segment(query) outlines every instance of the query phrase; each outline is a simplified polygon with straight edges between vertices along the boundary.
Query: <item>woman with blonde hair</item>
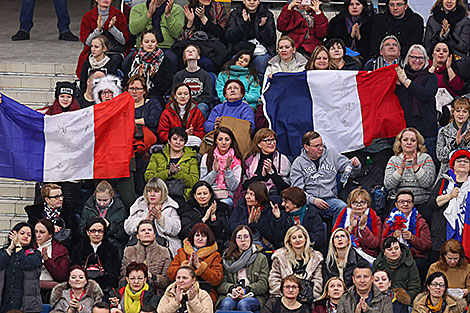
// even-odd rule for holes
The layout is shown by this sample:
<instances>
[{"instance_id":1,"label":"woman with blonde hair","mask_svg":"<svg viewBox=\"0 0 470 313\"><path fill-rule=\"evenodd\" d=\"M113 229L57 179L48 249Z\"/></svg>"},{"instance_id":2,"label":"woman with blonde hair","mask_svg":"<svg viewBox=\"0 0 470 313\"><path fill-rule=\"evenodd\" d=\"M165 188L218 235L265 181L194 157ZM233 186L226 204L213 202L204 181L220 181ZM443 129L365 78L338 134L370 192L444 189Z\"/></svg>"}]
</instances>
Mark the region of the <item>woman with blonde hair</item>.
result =
<instances>
[{"instance_id":1,"label":"woman with blonde hair","mask_svg":"<svg viewBox=\"0 0 470 313\"><path fill-rule=\"evenodd\" d=\"M404 129L396 136L393 148L395 155L390 158L385 170L384 181L384 185L389 191L389 199L392 205L396 200L399 190L408 189L414 194L414 204L418 211L425 219L429 226L431 221L431 212L428 208L427 203L433 185L435 181L435 167L432 159L430 155L426 153L426 148L424 145L424 139L420 133L414 128L409 127Z\"/></svg>"},{"instance_id":2,"label":"woman with blonde hair","mask_svg":"<svg viewBox=\"0 0 470 313\"><path fill-rule=\"evenodd\" d=\"M325 46L321 45L316 47L315 48L309 58L307 63L305 67L306 70L329 70L334 69L328 49Z\"/></svg>"},{"instance_id":3,"label":"woman with blonde hair","mask_svg":"<svg viewBox=\"0 0 470 313\"><path fill-rule=\"evenodd\" d=\"M290 275L294 275L301 279L303 287L308 289L310 294L305 294L302 303L312 306L314 300L318 298L322 291L322 264L323 258L322 254L311 247L308 233L306 229L300 225L290 227L285 236L284 243L285 247L276 250L272 256L272 267L268 278L270 293L271 296L281 296L281 285L282 279Z\"/></svg>"},{"instance_id":4,"label":"woman with blonde hair","mask_svg":"<svg viewBox=\"0 0 470 313\"><path fill-rule=\"evenodd\" d=\"M338 277L332 277L325 283L324 291L320 298L315 302L313 313L336 313L337 305L341 296L347 289L346 285L342 279Z\"/></svg>"}]
</instances>

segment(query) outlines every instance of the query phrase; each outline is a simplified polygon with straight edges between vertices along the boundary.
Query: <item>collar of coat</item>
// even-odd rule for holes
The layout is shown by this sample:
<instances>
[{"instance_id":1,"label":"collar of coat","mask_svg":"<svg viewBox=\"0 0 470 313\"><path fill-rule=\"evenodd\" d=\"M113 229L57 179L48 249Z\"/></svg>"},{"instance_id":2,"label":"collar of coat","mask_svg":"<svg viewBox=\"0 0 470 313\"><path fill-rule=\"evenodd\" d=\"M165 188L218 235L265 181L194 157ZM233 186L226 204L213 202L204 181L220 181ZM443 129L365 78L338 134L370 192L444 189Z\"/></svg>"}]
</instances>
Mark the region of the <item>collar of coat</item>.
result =
<instances>
[{"instance_id":1,"label":"collar of coat","mask_svg":"<svg viewBox=\"0 0 470 313\"><path fill-rule=\"evenodd\" d=\"M199 258L204 259L210 255L218 250L218 247L216 242L210 246L207 246L199 249L196 253L196 254ZM193 247L187 238L183 241L184 247L183 245L184 251L185 253L190 256L194 251Z\"/></svg>"},{"instance_id":2,"label":"collar of coat","mask_svg":"<svg viewBox=\"0 0 470 313\"><path fill-rule=\"evenodd\" d=\"M51 306L54 307L61 298L63 298L68 301L70 301L70 289L68 286L68 282L64 282L55 286L52 291L50 301ZM86 291L85 296L81 299L85 299L86 297L90 297L97 301L103 297L103 293L99 285L93 280L89 279L86 286Z\"/></svg>"}]
</instances>

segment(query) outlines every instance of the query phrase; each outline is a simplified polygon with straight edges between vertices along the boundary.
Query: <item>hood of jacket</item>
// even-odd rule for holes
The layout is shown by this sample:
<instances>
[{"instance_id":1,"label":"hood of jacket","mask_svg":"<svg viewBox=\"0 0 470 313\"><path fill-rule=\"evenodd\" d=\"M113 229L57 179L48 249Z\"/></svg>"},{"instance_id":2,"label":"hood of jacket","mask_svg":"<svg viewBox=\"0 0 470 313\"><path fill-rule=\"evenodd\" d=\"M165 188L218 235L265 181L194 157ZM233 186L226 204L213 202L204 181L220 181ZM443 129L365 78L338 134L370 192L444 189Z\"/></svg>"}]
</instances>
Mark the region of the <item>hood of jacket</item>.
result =
<instances>
[{"instance_id":1,"label":"hood of jacket","mask_svg":"<svg viewBox=\"0 0 470 313\"><path fill-rule=\"evenodd\" d=\"M50 303L52 307L63 297L66 301L71 301L70 291L71 289L67 287L68 282L64 282L55 286L52 291L50 299ZM98 284L93 280L89 279L86 288L86 292L84 297L90 297L97 300L103 296L103 292Z\"/></svg>"},{"instance_id":2,"label":"hood of jacket","mask_svg":"<svg viewBox=\"0 0 470 313\"><path fill-rule=\"evenodd\" d=\"M204 259L210 255L218 250L218 246L216 242L214 242L211 246L207 246L199 249L196 253L196 254L199 258ZM185 253L190 256L194 250L193 246L191 244L187 238L183 240L183 248Z\"/></svg>"},{"instance_id":3,"label":"hood of jacket","mask_svg":"<svg viewBox=\"0 0 470 313\"><path fill-rule=\"evenodd\" d=\"M231 65L229 71L229 75L232 76L240 77L241 76L245 76L249 75L249 70L248 68L237 65Z\"/></svg>"},{"instance_id":4,"label":"hood of jacket","mask_svg":"<svg viewBox=\"0 0 470 313\"><path fill-rule=\"evenodd\" d=\"M109 74L103 77L94 79L93 84L92 92L93 94L93 98L96 104L103 102L100 100L99 93L107 89L111 90L113 93L113 98L117 96L122 93L121 80L116 76Z\"/></svg>"}]
</instances>

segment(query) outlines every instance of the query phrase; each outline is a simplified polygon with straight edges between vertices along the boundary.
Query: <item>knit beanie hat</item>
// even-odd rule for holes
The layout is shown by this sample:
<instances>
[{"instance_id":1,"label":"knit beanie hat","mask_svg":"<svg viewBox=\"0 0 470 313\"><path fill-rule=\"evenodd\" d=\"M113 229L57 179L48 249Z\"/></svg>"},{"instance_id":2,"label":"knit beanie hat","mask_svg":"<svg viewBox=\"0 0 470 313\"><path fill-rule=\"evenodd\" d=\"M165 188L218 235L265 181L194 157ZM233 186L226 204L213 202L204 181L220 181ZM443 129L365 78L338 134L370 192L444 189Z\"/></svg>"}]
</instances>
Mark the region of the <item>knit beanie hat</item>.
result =
<instances>
[{"instance_id":1,"label":"knit beanie hat","mask_svg":"<svg viewBox=\"0 0 470 313\"><path fill-rule=\"evenodd\" d=\"M465 157L470 160L470 151L466 149L457 149L450 154L450 159L449 164L451 169L453 170L456 159Z\"/></svg>"},{"instance_id":2,"label":"knit beanie hat","mask_svg":"<svg viewBox=\"0 0 470 313\"><path fill-rule=\"evenodd\" d=\"M66 81L60 81L56 83L55 94L55 98L57 99L59 95L63 94L67 94L73 96L71 97L75 97L76 91L76 85L73 83Z\"/></svg>"}]
</instances>

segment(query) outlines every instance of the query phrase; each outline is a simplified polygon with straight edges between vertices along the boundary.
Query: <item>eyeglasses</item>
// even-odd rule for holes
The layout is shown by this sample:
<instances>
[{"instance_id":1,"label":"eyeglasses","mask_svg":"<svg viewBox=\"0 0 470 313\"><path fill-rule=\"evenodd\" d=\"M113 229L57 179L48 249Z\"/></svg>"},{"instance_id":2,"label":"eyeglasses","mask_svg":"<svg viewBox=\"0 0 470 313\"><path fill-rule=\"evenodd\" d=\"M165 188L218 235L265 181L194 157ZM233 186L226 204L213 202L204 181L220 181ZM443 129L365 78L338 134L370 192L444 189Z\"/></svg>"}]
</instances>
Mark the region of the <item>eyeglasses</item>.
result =
<instances>
[{"instance_id":1,"label":"eyeglasses","mask_svg":"<svg viewBox=\"0 0 470 313\"><path fill-rule=\"evenodd\" d=\"M47 196L47 198L54 199L62 198L65 196L62 194L58 194L60 195L52 196Z\"/></svg>"},{"instance_id":2,"label":"eyeglasses","mask_svg":"<svg viewBox=\"0 0 470 313\"><path fill-rule=\"evenodd\" d=\"M109 94L107 95L111 94L112 96L113 92L114 91L109 90L106 90L102 91L102 94Z\"/></svg>"},{"instance_id":3,"label":"eyeglasses","mask_svg":"<svg viewBox=\"0 0 470 313\"><path fill-rule=\"evenodd\" d=\"M443 283L441 284L433 282L434 283L430 283L430 286L434 288L445 288L445 284Z\"/></svg>"},{"instance_id":4,"label":"eyeglasses","mask_svg":"<svg viewBox=\"0 0 470 313\"><path fill-rule=\"evenodd\" d=\"M404 204L411 204L414 202L411 200L398 200L397 203L401 205Z\"/></svg>"},{"instance_id":5,"label":"eyeglasses","mask_svg":"<svg viewBox=\"0 0 470 313\"><path fill-rule=\"evenodd\" d=\"M389 3L389 7L396 7L400 8L406 5L405 3Z\"/></svg>"},{"instance_id":6,"label":"eyeglasses","mask_svg":"<svg viewBox=\"0 0 470 313\"><path fill-rule=\"evenodd\" d=\"M367 205L367 201L356 201L352 202L353 205L358 206Z\"/></svg>"},{"instance_id":7,"label":"eyeglasses","mask_svg":"<svg viewBox=\"0 0 470 313\"><path fill-rule=\"evenodd\" d=\"M249 240L250 238L250 236L248 235L237 235L236 238L238 240Z\"/></svg>"},{"instance_id":8,"label":"eyeglasses","mask_svg":"<svg viewBox=\"0 0 470 313\"><path fill-rule=\"evenodd\" d=\"M296 285L284 285L283 288L287 290L297 290L299 287Z\"/></svg>"},{"instance_id":9,"label":"eyeglasses","mask_svg":"<svg viewBox=\"0 0 470 313\"><path fill-rule=\"evenodd\" d=\"M410 55L409 58L410 60L417 61L424 61L425 59L425 57L423 56L414 56Z\"/></svg>"},{"instance_id":10,"label":"eyeglasses","mask_svg":"<svg viewBox=\"0 0 470 313\"><path fill-rule=\"evenodd\" d=\"M133 92L137 91L141 91L145 89L141 87L140 88L136 87L132 87L128 88L129 91L133 91Z\"/></svg>"},{"instance_id":11,"label":"eyeglasses","mask_svg":"<svg viewBox=\"0 0 470 313\"><path fill-rule=\"evenodd\" d=\"M95 234L103 234L104 232L104 230L98 229L90 229L89 232Z\"/></svg>"},{"instance_id":12,"label":"eyeglasses","mask_svg":"<svg viewBox=\"0 0 470 313\"><path fill-rule=\"evenodd\" d=\"M272 138L268 139L264 139L259 142L270 143L275 143L277 140L275 138Z\"/></svg>"},{"instance_id":13,"label":"eyeglasses","mask_svg":"<svg viewBox=\"0 0 470 313\"><path fill-rule=\"evenodd\" d=\"M323 148L323 144L319 144L315 145L307 145L313 148L318 149Z\"/></svg>"}]
</instances>

